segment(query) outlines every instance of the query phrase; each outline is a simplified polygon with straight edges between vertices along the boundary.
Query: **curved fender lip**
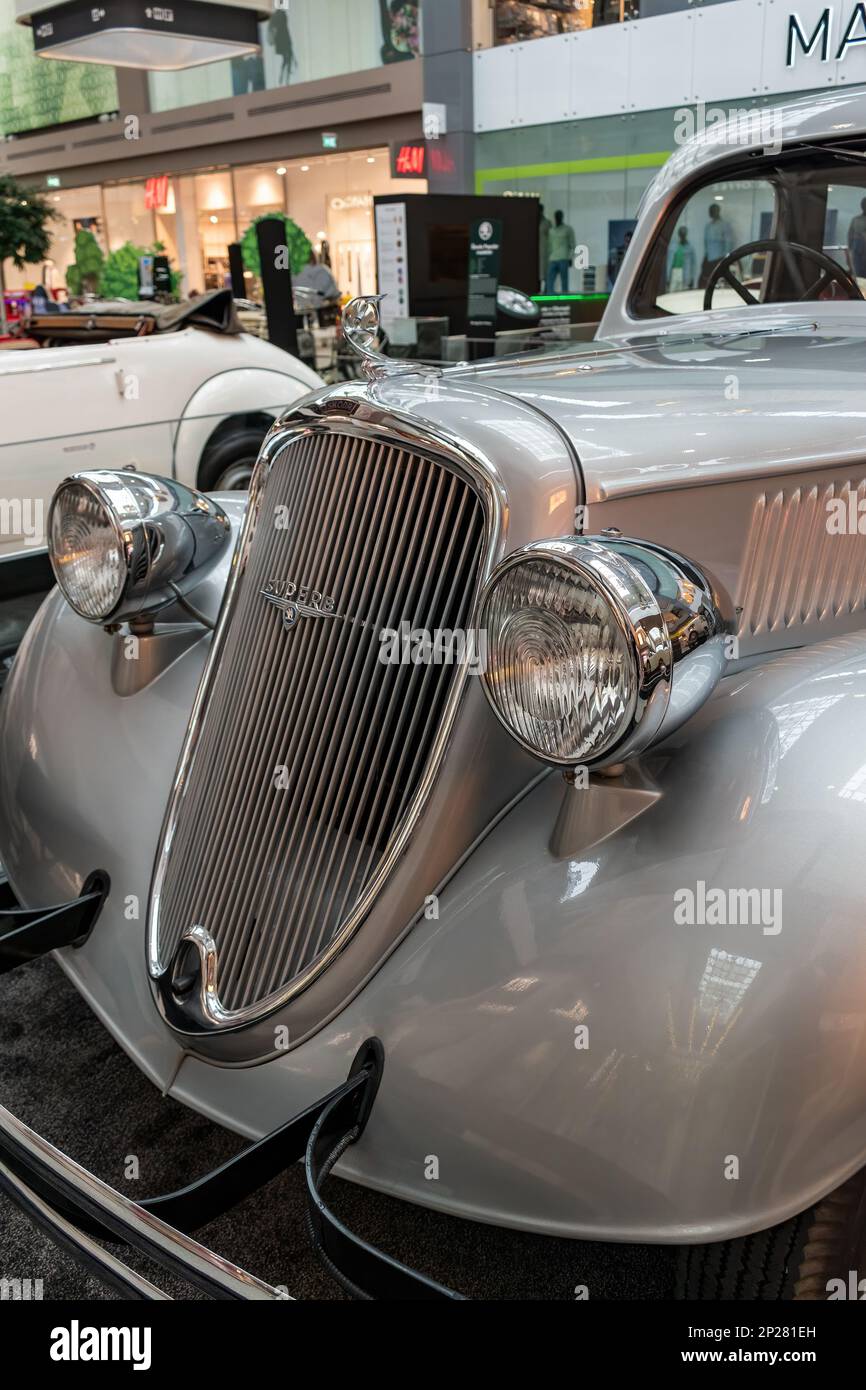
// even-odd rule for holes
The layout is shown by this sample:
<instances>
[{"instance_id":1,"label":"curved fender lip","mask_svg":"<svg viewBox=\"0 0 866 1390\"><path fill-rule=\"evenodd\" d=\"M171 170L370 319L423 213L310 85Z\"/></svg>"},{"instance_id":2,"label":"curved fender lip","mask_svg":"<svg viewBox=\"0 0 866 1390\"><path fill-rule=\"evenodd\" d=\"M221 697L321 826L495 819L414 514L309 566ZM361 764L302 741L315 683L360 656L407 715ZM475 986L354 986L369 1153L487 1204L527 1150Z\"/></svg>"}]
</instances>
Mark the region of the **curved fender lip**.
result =
<instances>
[{"instance_id":1,"label":"curved fender lip","mask_svg":"<svg viewBox=\"0 0 866 1390\"><path fill-rule=\"evenodd\" d=\"M723 1239L763 1229L807 1208L866 1162L866 960L860 871L866 790L863 744L866 636L858 634L725 679L705 709L641 764L661 794L638 815L594 845L556 858L550 839L566 791L558 775L541 782L497 825L439 894L438 920L422 920L349 1007L314 1039L254 1072L225 1074L191 1058L184 1061L172 1094L253 1134L268 1127L283 1094L302 1095L337 1075L366 1029L381 1036L390 1058L372 1123L342 1173L370 1186L472 1219L580 1238L675 1243ZM766 889L766 914L740 925L677 920L680 890L720 889ZM439 1177L425 1177L435 1157Z\"/></svg>"}]
</instances>

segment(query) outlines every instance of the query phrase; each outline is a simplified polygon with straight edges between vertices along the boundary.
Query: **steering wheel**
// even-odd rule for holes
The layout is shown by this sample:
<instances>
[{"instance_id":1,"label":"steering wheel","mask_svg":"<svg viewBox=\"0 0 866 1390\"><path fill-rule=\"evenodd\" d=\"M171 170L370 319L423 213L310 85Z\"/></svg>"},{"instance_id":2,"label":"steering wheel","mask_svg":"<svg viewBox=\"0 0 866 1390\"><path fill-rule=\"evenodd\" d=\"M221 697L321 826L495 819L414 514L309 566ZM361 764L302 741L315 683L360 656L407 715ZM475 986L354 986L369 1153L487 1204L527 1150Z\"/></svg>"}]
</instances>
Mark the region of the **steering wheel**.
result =
<instances>
[{"instance_id":1,"label":"steering wheel","mask_svg":"<svg viewBox=\"0 0 866 1390\"><path fill-rule=\"evenodd\" d=\"M792 263L794 256L815 262L822 272L814 282L802 291L798 303L818 297L835 281L848 292L848 298L864 300L864 296L854 278L836 261L825 254L805 245L776 238L770 238L749 243L738 247L716 264L711 273L705 289L703 310L711 310L713 294L718 283L723 280L750 306L759 302L749 290L732 272L731 266L746 256L761 252L780 252L797 283L802 286L804 281Z\"/></svg>"}]
</instances>

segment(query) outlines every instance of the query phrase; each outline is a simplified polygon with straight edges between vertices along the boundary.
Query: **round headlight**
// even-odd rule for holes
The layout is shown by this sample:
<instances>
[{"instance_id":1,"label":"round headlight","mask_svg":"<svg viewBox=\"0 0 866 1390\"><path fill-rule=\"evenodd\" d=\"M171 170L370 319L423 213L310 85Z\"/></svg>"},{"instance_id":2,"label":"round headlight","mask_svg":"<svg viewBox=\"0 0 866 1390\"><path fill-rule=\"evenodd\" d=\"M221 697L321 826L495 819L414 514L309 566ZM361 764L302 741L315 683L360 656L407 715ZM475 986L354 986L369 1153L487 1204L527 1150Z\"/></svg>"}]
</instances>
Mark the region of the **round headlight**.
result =
<instances>
[{"instance_id":1,"label":"round headlight","mask_svg":"<svg viewBox=\"0 0 866 1390\"><path fill-rule=\"evenodd\" d=\"M202 579L206 568L215 560L231 531L229 520L218 504L176 481L130 471L93 470L66 478L53 495L48 521L49 553L55 577L70 606L83 617L98 623L113 623L155 612L171 604Z\"/></svg>"},{"instance_id":2,"label":"round headlight","mask_svg":"<svg viewBox=\"0 0 866 1390\"><path fill-rule=\"evenodd\" d=\"M479 625L486 638L486 664L481 680L493 710L514 738L528 751L547 762L570 767L616 762L637 752L672 727L688 715L712 689L723 669L723 636L732 625L718 607L711 583L686 560L643 542L573 537L536 543L508 557L492 575L481 597ZM709 643L712 655L703 665L708 675L693 699L671 702L674 668L684 655Z\"/></svg>"},{"instance_id":3,"label":"round headlight","mask_svg":"<svg viewBox=\"0 0 866 1390\"><path fill-rule=\"evenodd\" d=\"M96 490L83 482L70 479L58 489L52 504L49 528L49 551L55 577L67 601L82 616L92 621L106 621L121 600L127 576L124 542L115 515Z\"/></svg>"}]
</instances>

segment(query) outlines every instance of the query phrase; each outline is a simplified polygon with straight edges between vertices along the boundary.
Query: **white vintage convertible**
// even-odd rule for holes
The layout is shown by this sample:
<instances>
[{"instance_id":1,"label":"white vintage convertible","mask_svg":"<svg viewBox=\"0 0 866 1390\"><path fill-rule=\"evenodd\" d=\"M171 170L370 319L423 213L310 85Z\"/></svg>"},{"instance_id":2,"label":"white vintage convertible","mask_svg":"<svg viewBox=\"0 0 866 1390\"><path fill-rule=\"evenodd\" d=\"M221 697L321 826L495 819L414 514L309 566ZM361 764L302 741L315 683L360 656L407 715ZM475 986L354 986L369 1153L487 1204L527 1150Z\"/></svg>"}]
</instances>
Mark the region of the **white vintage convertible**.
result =
<instances>
[{"instance_id":1,"label":"white vintage convertible","mask_svg":"<svg viewBox=\"0 0 866 1390\"><path fill-rule=\"evenodd\" d=\"M8 970L50 950L113 1035L161 1090L250 1138L237 1160L181 1190L137 1203L79 1167L7 1110L0 1110L0 1184L126 1292L153 1298L155 1289L105 1245L120 1238L220 1297L277 1298L281 1292L197 1242L192 1232L300 1156L305 1159L312 1235L328 1266L356 1294L404 1298L460 1296L357 1240L327 1206L329 1172L464 1217L560 1236L681 1246L680 1293L698 1298L823 1298L862 1261L866 1210L866 903L862 871L866 801L866 307L855 271L834 249L866 191L866 96L846 91L782 109L772 152L761 146L765 124L715 131L678 151L651 185L596 342L565 352L433 371L375 354L376 304L355 303L346 329L365 357L367 380L324 390L277 421L265 440L248 499L205 498L169 479L79 467L54 493L49 540L56 582L17 656L0 714L0 853L10 875L0 937L0 963ZM722 206L731 250L700 270L702 307L670 301L669 248L683 226L695 242L711 205ZM739 303L714 306L719 285Z\"/></svg>"},{"instance_id":2,"label":"white vintage convertible","mask_svg":"<svg viewBox=\"0 0 866 1390\"><path fill-rule=\"evenodd\" d=\"M133 468L166 474L201 490L246 488L263 438L276 415L323 382L308 366L271 344L241 331L229 291L215 291L179 305L163 307L121 303L90 306L74 313L38 315L39 337L52 343L51 349L0 351L0 558L45 546L44 520L54 488L71 469L82 468Z\"/></svg>"}]
</instances>

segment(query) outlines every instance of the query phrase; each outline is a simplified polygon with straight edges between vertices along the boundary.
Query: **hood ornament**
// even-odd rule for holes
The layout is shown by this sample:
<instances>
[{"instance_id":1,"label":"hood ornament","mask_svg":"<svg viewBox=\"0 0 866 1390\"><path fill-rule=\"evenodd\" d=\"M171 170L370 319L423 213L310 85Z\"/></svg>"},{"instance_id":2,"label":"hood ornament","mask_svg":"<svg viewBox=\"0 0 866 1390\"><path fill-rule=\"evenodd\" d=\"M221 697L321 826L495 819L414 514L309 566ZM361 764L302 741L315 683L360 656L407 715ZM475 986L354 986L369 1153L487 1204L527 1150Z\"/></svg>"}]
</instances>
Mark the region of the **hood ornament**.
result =
<instances>
[{"instance_id":1,"label":"hood ornament","mask_svg":"<svg viewBox=\"0 0 866 1390\"><path fill-rule=\"evenodd\" d=\"M341 323L343 334L350 347L361 357L364 372L370 379L385 375L425 373L440 376L441 369L435 365L390 358L376 347L383 335L379 306L385 295L377 294L358 296L347 303L342 312Z\"/></svg>"},{"instance_id":2,"label":"hood ornament","mask_svg":"<svg viewBox=\"0 0 866 1390\"><path fill-rule=\"evenodd\" d=\"M341 321L343 334L350 347L362 358L365 372L371 375L394 369L395 363L374 346L382 333L379 305L385 296L376 294L356 297L343 308Z\"/></svg>"}]
</instances>

